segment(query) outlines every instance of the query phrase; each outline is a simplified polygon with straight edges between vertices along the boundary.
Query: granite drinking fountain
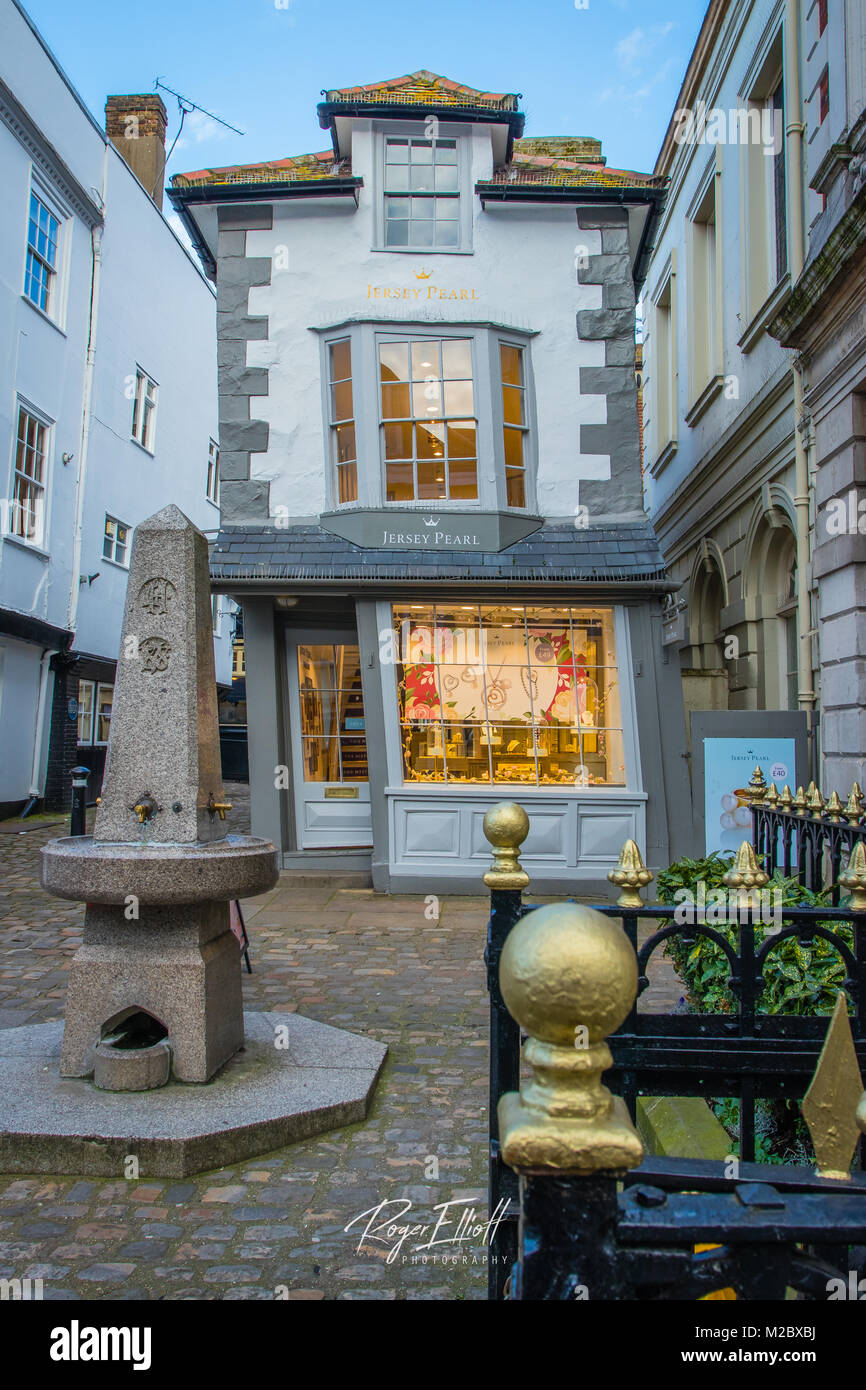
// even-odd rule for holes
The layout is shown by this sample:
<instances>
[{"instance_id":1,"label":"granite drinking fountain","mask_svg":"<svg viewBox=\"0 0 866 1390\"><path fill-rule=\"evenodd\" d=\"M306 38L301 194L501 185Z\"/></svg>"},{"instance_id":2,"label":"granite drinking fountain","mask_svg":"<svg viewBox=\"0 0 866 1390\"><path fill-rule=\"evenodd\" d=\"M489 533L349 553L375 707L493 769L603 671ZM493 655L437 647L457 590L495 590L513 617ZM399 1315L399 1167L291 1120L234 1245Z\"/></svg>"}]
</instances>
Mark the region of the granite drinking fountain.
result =
<instances>
[{"instance_id":1,"label":"granite drinking fountain","mask_svg":"<svg viewBox=\"0 0 866 1390\"><path fill-rule=\"evenodd\" d=\"M172 504L138 526L135 530L103 790L91 835L54 839L42 849L43 886L56 896L86 902L83 940L70 965L65 1021L0 1031L0 1171L119 1174L132 1155L141 1174L176 1176L221 1165L363 1118L387 1051L383 1044L288 1013L243 1013L240 947L230 927L229 902L271 890L279 879L275 846L257 837L228 833L221 775L206 537Z\"/></svg>"}]
</instances>

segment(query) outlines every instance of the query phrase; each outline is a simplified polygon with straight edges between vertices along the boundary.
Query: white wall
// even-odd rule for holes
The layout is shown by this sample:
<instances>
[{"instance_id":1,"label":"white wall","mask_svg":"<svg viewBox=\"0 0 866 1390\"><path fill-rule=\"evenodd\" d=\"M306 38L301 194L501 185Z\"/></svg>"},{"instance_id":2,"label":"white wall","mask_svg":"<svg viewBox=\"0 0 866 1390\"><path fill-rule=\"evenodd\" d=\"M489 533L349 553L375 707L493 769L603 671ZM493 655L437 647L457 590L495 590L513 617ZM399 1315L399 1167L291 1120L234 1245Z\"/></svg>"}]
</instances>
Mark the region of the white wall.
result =
<instances>
[{"instance_id":1,"label":"white wall","mask_svg":"<svg viewBox=\"0 0 866 1390\"><path fill-rule=\"evenodd\" d=\"M409 301L368 296L368 286L421 288L421 296L410 301L422 322L489 322L537 332L530 345L537 414L539 511L550 520L574 517L581 478L609 477L607 456L580 456L579 424L606 424L605 396L580 394L579 368L604 365L604 343L578 341L575 319L578 310L601 308L601 286L578 284L574 250L580 244L590 256L601 252L601 232L579 230L574 206L508 205L489 203L483 212L474 196L473 254L373 252L376 187L372 122L358 120L353 127L352 170L364 180L357 212L350 202L333 199L275 200L273 229L247 232L246 255L274 257L271 284L249 290L249 313L268 315L268 341L248 343L247 365L269 368L269 395L251 400L251 416L269 422L269 452L251 457L251 477L270 480L270 512L283 505L293 517L313 517L326 507L319 335L309 329L350 317L410 319ZM493 164L490 136L483 128L471 128L471 184L491 176ZM474 292L476 299L428 299L430 286ZM417 271L432 272L431 281L418 281ZM439 135L446 137L453 132L442 122Z\"/></svg>"}]
</instances>

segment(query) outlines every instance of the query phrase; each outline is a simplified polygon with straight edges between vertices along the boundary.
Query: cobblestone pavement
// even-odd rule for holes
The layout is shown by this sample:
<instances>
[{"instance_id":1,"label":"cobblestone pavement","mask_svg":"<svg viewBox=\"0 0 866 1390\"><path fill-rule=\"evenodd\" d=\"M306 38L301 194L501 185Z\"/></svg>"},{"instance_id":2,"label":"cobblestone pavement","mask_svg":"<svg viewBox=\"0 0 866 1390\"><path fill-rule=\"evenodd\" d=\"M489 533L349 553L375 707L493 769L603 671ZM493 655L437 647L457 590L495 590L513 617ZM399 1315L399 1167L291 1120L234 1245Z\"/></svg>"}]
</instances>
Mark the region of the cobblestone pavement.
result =
<instances>
[{"instance_id":1,"label":"cobblestone pavement","mask_svg":"<svg viewBox=\"0 0 866 1390\"><path fill-rule=\"evenodd\" d=\"M390 898L316 879L291 881L284 877L277 889L245 905L255 974L244 977L245 1007L294 1012L382 1040L391 1049L366 1121L243 1163L183 1180L120 1180L0 1176L0 1277L42 1278L45 1298L64 1299L324 1299L482 1299L485 1295L484 1249L478 1242L442 1247L436 1260L401 1254L387 1264L388 1246L360 1243L364 1220L346 1233L348 1222L382 1202L412 1202L406 1221L435 1222L434 1207L445 1201L476 1209L480 1225L486 1214L487 1022L483 953L486 916L485 898L442 897L439 921L427 919L423 897ZM39 847L59 831L56 827L0 837L0 1028L62 1019L69 963L81 937L84 907L47 896L39 886ZM653 979L653 1007L675 1003L676 977ZM235 828L243 826L246 789L229 787Z\"/></svg>"}]
</instances>

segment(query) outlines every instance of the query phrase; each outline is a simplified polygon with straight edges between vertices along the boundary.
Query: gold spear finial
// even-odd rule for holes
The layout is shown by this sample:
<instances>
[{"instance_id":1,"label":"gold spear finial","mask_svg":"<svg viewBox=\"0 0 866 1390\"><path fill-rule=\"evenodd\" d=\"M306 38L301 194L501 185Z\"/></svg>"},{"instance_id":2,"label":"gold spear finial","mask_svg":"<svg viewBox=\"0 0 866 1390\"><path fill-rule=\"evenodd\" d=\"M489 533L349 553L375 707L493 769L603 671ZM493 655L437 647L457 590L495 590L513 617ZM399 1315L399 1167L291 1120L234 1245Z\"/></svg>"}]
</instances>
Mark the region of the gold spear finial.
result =
<instances>
[{"instance_id":1,"label":"gold spear finial","mask_svg":"<svg viewBox=\"0 0 866 1390\"><path fill-rule=\"evenodd\" d=\"M814 782L811 782L807 793L808 803L808 809L814 817L822 817L827 806L820 791Z\"/></svg>"},{"instance_id":2,"label":"gold spear finial","mask_svg":"<svg viewBox=\"0 0 866 1390\"><path fill-rule=\"evenodd\" d=\"M622 890L617 902L618 906L632 909L644 907L639 890L647 886L654 879L654 874L646 868L638 846L634 840L629 839L623 845L616 868L608 872L607 877L610 882Z\"/></svg>"},{"instance_id":3,"label":"gold spear finial","mask_svg":"<svg viewBox=\"0 0 866 1390\"><path fill-rule=\"evenodd\" d=\"M759 892L769 882L769 875L759 866L752 843L744 840L737 851L733 865L723 876L722 882L735 892L739 906L755 908L760 906Z\"/></svg>"},{"instance_id":4,"label":"gold spear finial","mask_svg":"<svg viewBox=\"0 0 866 1390\"><path fill-rule=\"evenodd\" d=\"M760 805L766 794L767 786L762 769L757 764L747 787L747 791L751 805Z\"/></svg>"},{"instance_id":5,"label":"gold spear finial","mask_svg":"<svg viewBox=\"0 0 866 1390\"><path fill-rule=\"evenodd\" d=\"M861 817L863 813L862 799L862 792L859 784L855 781L852 787L845 809L845 816L849 823L859 823Z\"/></svg>"},{"instance_id":6,"label":"gold spear finial","mask_svg":"<svg viewBox=\"0 0 866 1390\"><path fill-rule=\"evenodd\" d=\"M785 784L779 800L779 806L782 811L790 813L793 801L793 797L789 786Z\"/></svg>"},{"instance_id":7,"label":"gold spear finial","mask_svg":"<svg viewBox=\"0 0 866 1390\"><path fill-rule=\"evenodd\" d=\"M520 1173L591 1173L603 1170L624 1171L640 1165L644 1150L622 1099L614 1098L599 1078L613 1061L605 1038L619 1027L631 1008L637 992L637 959L622 929L590 906L561 903L533 910L507 936L500 966L500 988L508 1010L528 1035L523 1055L533 1074L521 1080L519 1092L506 1093L499 1102L499 1127L503 1160Z\"/></svg>"},{"instance_id":8,"label":"gold spear finial","mask_svg":"<svg viewBox=\"0 0 866 1390\"><path fill-rule=\"evenodd\" d=\"M810 1133L817 1162L818 1176L843 1180L850 1178L850 1165L861 1130L861 1110L864 1106L863 1083L852 1037L846 995L838 990L834 1010L814 1075L802 1104L802 1113Z\"/></svg>"},{"instance_id":9,"label":"gold spear finial","mask_svg":"<svg viewBox=\"0 0 866 1390\"><path fill-rule=\"evenodd\" d=\"M831 824L839 824L843 819L844 809L840 799L835 789L831 794L826 806L827 817Z\"/></svg>"},{"instance_id":10,"label":"gold spear finial","mask_svg":"<svg viewBox=\"0 0 866 1390\"><path fill-rule=\"evenodd\" d=\"M771 782L765 795L763 804L772 808L776 808L780 800L780 796L777 788L775 782Z\"/></svg>"},{"instance_id":11,"label":"gold spear finial","mask_svg":"<svg viewBox=\"0 0 866 1390\"><path fill-rule=\"evenodd\" d=\"M854 847L851 853L847 867L839 877L838 883L851 894L850 907L855 911L866 911L866 846L861 839Z\"/></svg>"},{"instance_id":12,"label":"gold spear finial","mask_svg":"<svg viewBox=\"0 0 866 1390\"><path fill-rule=\"evenodd\" d=\"M798 786L797 791L792 803L792 808L795 814L801 818L806 816L807 812L807 807L806 796L802 786Z\"/></svg>"},{"instance_id":13,"label":"gold spear finial","mask_svg":"<svg viewBox=\"0 0 866 1390\"><path fill-rule=\"evenodd\" d=\"M520 864L519 848L529 832L529 818L525 810L516 802L500 802L489 809L484 816L483 825L484 834L493 847L493 866L484 874L484 882L489 889L504 890L518 890L526 888L530 879Z\"/></svg>"}]
</instances>

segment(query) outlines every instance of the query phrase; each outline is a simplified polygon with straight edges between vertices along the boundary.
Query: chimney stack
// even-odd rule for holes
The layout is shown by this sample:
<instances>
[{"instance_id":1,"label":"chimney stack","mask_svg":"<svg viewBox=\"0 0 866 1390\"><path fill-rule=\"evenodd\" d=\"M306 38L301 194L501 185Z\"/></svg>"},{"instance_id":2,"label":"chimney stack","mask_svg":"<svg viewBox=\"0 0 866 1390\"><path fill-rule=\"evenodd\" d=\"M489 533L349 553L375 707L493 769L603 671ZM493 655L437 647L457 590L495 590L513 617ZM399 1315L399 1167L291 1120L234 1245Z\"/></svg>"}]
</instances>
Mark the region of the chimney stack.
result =
<instances>
[{"instance_id":1,"label":"chimney stack","mask_svg":"<svg viewBox=\"0 0 866 1390\"><path fill-rule=\"evenodd\" d=\"M161 210L165 172L165 141L167 121L167 112L161 97L156 94L108 96L105 107L105 124L108 137Z\"/></svg>"}]
</instances>

